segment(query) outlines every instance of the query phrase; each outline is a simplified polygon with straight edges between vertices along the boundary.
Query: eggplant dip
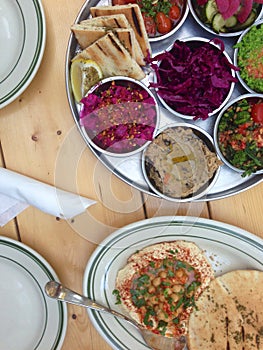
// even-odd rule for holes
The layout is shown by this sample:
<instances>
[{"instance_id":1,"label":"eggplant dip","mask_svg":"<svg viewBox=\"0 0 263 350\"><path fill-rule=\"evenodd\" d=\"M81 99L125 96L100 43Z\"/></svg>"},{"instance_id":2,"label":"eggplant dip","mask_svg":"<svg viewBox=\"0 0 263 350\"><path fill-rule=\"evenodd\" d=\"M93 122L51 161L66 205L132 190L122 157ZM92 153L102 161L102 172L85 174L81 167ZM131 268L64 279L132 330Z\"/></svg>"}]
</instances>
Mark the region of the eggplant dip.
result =
<instances>
[{"instance_id":1,"label":"eggplant dip","mask_svg":"<svg viewBox=\"0 0 263 350\"><path fill-rule=\"evenodd\" d=\"M159 134L147 148L144 153L145 159L145 168L148 179L157 191L169 197L178 198L184 198L192 196L208 187L214 175L222 163L219 159L214 151L209 149L206 143L194 133L193 129L189 127L177 126L168 128Z\"/></svg>"}]
</instances>

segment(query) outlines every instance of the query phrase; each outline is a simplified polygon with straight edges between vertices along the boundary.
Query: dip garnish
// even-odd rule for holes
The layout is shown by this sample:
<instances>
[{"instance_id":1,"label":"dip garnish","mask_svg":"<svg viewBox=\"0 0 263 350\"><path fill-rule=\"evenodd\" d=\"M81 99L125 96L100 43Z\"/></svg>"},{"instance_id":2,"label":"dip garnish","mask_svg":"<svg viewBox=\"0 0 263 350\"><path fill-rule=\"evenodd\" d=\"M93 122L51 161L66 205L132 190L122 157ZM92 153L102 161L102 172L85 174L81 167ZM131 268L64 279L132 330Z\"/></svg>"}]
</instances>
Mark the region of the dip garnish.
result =
<instances>
[{"instance_id":1,"label":"dip garnish","mask_svg":"<svg viewBox=\"0 0 263 350\"><path fill-rule=\"evenodd\" d=\"M169 337L175 337L187 334L187 321L198 297L214 277L214 274L211 266L202 252L193 242L179 241L165 242L146 247L140 251L130 256L128 263L123 269L119 270L116 281L116 288L118 292L114 291L126 312L143 327L156 334L160 334Z\"/></svg>"},{"instance_id":2,"label":"dip garnish","mask_svg":"<svg viewBox=\"0 0 263 350\"><path fill-rule=\"evenodd\" d=\"M130 152L142 146L147 141L152 140L157 118L155 101L144 88L134 87L129 83L125 86L119 85L118 82L112 81L109 87L103 91L99 89L89 94L81 100L83 107L80 114L80 124L84 126L89 136L96 145L105 150L116 153L121 153Z\"/></svg>"}]
</instances>

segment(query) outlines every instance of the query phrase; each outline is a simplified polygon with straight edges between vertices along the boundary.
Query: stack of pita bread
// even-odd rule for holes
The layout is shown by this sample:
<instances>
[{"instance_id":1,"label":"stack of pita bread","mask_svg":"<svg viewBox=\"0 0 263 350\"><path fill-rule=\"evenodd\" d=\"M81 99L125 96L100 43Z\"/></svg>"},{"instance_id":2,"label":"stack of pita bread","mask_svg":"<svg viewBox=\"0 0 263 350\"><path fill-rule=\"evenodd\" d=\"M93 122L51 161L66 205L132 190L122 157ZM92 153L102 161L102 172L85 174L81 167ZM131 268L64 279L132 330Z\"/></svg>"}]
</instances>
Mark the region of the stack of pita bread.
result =
<instances>
[{"instance_id":1,"label":"stack of pita bread","mask_svg":"<svg viewBox=\"0 0 263 350\"><path fill-rule=\"evenodd\" d=\"M191 315L189 321L188 346L188 350L253 350L263 350L263 311L262 307L263 297L263 271L251 270L234 270L214 279L200 297L196 303L196 309Z\"/></svg>"},{"instance_id":2,"label":"stack of pita bread","mask_svg":"<svg viewBox=\"0 0 263 350\"><path fill-rule=\"evenodd\" d=\"M105 6L91 7L90 10L92 17L82 21L78 24L72 25L71 29L75 36L82 50L74 59L84 58L94 60L100 66L104 77L123 75L140 80L144 78L145 74L142 68L145 64L145 58L151 54L151 49L140 9L137 4L129 4L127 5Z\"/></svg>"}]
</instances>

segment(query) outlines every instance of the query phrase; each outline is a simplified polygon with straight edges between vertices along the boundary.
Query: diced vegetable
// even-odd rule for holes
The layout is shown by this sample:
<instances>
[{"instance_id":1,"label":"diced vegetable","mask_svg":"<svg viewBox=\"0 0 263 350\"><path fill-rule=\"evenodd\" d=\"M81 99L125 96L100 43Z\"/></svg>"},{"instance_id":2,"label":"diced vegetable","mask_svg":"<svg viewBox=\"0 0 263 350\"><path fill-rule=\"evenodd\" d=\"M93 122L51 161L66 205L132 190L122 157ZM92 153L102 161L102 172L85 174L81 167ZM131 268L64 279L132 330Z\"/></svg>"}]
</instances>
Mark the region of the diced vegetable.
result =
<instances>
[{"instance_id":1,"label":"diced vegetable","mask_svg":"<svg viewBox=\"0 0 263 350\"><path fill-rule=\"evenodd\" d=\"M244 177L257 171L263 169L263 105L262 100L257 101L242 99L228 108L222 116L218 126L218 141L219 147L223 155L230 164L239 169L245 172L241 175Z\"/></svg>"},{"instance_id":2,"label":"diced vegetable","mask_svg":"<svg viewBox=\"0 0 263 350\"><path fill-rule=\"evenodd\" d=\"M233 47L238 49L237 62L238 66L240 69L239 73L244 82L250 87L253 91L261 93L263 92L263 40L262 42L263 34L263 24L252 27L243 37L240 42Z\"/></svg>"}]
</instances>

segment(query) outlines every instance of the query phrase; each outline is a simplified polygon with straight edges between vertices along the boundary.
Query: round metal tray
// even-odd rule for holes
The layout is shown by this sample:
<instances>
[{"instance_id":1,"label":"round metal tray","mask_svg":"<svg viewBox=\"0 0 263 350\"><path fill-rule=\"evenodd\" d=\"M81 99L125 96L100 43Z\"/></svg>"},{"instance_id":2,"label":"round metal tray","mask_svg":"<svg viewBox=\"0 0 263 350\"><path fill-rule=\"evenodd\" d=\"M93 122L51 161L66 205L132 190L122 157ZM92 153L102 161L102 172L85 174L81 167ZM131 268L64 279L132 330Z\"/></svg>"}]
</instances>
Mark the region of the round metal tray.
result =
<instances>
[{"instance_id":1,"label":"round metal tray","mask_svg":"<svg viewBox=\"0 0 263 350\"><path fill-rule=\"evenodd\" d=\"M75 101L72 92L69 73L71 60L79 50L78 44L73 34L71 33L69 39L66 55L66 63L65 67L67 96L73 117L81 135L85 141L87 145L99 160L114 174L128 184L143 192L156 196L148 186L144 178L142 170L140 154L130 157L114 157L105 155L93 148L85 138L79 124L79 106ZM206 196L195 201L209 201L224 198L239 193L252 187L259 183L263 180L263 174L253 175L243 178L241 177L240 173L235 172L225 165L221 169L219 176L216 183ZM225 45L225 50L233 61L233 46L237 41L239 37L226 38L220 37L209 33L199 26L189 12L186 20L179 30L172 36L165 40L151 43L152 50L154 55L166 49L177 39L200 36L206 38L211 39L216 37L221 39ZM76 24L90 16L90 7L100 5L109 5L108 0L87 0L80 10L75 22ZM160 109L161 123L160 128L171 123L186 121L175 117L168 111L160 105ZM187 122L195 124L207 131L212 135L213 133L213 128L217 114L204 121L200 120L196 121L187 120ZM248 92L237 82L230 100L242 94ZM150 73L145 79L146 84L151 78Z\"/></svg>"}]
</instances>

